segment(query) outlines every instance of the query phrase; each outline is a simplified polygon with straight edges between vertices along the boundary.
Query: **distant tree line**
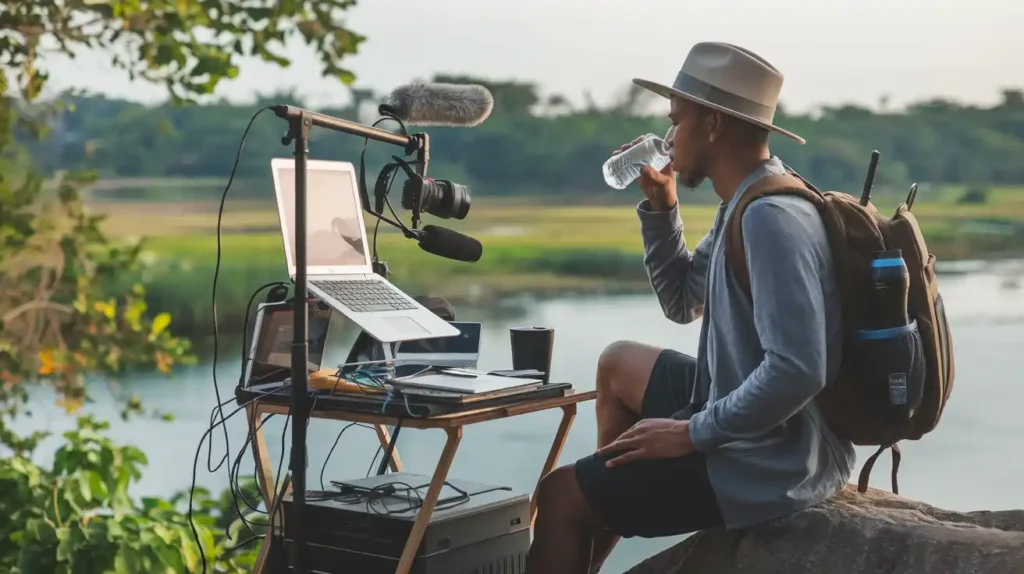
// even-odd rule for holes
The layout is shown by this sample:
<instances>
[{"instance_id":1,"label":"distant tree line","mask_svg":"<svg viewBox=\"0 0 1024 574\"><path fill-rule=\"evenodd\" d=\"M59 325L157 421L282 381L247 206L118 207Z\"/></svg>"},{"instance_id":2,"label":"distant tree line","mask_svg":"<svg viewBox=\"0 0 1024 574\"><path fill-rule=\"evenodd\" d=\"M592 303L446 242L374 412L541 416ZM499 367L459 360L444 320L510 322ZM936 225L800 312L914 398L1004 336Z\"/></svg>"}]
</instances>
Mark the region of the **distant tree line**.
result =
<instances>
[{"instance_id":1,"label":"distant tree line","mask_svg":"<svg viewBox=\"0 0 1024 574\"><path fill-rule=\"evenodd\" d=\"M862 184L870 152L876 148L883 154L877 178L880 186L903 187L913 181L934 184L1001 185L1024 184L1024 91L1004 90L1001 104L986 108L935 100L918 103L900 111L877 111L851 106L825 108L813 116L791 114L780 108L776 121L808 139L804 147L774 135L769 144L789 165L825 188L855 190ZM558 95L542 98L537 85L529 82L494 82L469 76L435 76L436 81L484 83L495 96L495 111L483 125L470 129L431 129L431 175L470 184L476 193L554 195L605 189L599 168L613 149L643 133L665 134L667 117L650 112L650 96L640 89L628 89L620 101L600 108L590 100L581 110ZM75 109L57 118L51 135L34 154L46 170L89 167L105 177L225 177L231 168L244 128L257 108L282 101L302 105L301 97L281 93L249 105L218 103L180 107L168 104L147 107L140 104L94 96L65 98ZM280 142L285 124L266 111L250 131L239 164L239 178L268 179L268 158L291 154ZM315 129L310 142L310 157L358 161L364 141ZM372 109L382 97L366 89L354 89L349 106L318 111L358 121L361 110ZM372 182L382 164L397 149L371 141L367 150L367 180ZM392 121L380 127L397 129Z\"/></svg>"}]
</instances>

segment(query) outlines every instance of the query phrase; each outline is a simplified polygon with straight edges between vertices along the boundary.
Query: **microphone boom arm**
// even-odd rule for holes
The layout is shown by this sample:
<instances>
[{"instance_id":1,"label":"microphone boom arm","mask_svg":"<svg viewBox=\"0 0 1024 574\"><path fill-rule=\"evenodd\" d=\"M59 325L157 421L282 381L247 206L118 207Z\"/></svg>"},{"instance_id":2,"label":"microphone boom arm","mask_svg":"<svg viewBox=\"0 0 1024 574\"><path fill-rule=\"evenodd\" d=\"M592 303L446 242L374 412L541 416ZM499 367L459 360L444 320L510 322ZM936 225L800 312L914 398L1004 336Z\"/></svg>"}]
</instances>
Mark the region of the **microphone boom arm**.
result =
<instances>
[{"instance_id":1,"label":"microphone boom arm","mask_svg":"<svg viewBox=\"0 0 1024 574\"><path fill-rule=\"evenodd\" d=\"M429 139L427 133L417 133L410 135L404 135L350 121L286 104L279 104L272 107L275 115L289 122L289 130L281 141L283 145L289 145L299 136L298 129L304 121L309 120L309 125L306 130L307 145L309 129L314 126L325 128L337 132L358 136L404 148L406 155L416 152L417 156L417 173L422 177L426 176L429 159ZM380 212L376 211L370 207L368 191L361 188L360 193L364 210L385 222L401 230L408 237L412 237L404 224L392 220ZM417 226L419 215L417 210L413 215L413 230Z\"/></svg>"},{"instance_id":2,"label":"microphone boom arm","mask_svg":"<svg viewBox=\"0 0 1024 574\"><path fill-rule=\"evenodd\" d=\"M288 105L276 105L272 108L278 117L288 120L291 125L302 120L303 115L309 119L312 126L322 127L333 131L340 132L367 138L405 148L407 154L418 151L422 145L421 134L403 135L350 121ZM281 142L286 145L290 144L290 140Z\"/></svg>"}]
</instances>

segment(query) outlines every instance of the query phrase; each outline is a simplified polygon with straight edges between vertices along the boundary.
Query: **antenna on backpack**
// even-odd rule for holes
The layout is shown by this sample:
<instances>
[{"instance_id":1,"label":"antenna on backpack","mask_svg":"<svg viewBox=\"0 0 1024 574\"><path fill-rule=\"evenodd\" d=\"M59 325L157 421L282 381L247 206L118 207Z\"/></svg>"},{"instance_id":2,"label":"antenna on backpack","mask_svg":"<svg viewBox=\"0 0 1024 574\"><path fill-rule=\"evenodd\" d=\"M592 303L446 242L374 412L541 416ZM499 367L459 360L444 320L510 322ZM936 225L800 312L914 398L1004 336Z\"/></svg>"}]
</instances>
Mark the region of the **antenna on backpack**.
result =
<instances>
[{"instance_id":1,"label":"antenna on backpack","mask_svg":"<svg viewBox=\"0 0 1024 574\"><path fill-rule=\"evenodd\" d=\"M865 206L869 203L871 190L874 182L877 165L881 154L876 150L872 151L867 174L859 203L861 206Z\"/></svg>"},{"instance_id":2,"label":"antenna on backpack","mask_svg":"<svg viewBox=\"0 0 1024 574\"><path fill-rule=\"evenodd\" d=\"M918 188L918 183L913 183L908 194L906 201L907 208L908 212L911 209L917 194Z\"/></svg>"}]
</instances>

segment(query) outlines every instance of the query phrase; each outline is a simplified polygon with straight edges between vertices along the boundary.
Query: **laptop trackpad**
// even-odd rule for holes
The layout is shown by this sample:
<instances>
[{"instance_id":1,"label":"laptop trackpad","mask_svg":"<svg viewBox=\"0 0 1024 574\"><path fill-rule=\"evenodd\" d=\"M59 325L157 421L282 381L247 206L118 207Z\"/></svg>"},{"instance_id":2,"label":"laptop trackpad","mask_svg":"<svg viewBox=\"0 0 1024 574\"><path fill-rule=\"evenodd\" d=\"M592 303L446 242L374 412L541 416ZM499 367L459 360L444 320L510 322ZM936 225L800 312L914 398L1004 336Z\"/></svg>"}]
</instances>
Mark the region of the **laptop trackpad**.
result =
<instances>
[{"instance_id":1,"label":"laptop trackpad","mask_svg":"<svg viewBox=\"0 0 1024 574\"><path fill-rule=\"evenodd\" d=\"M429 331L421 326L421 325L408 316L391 316L382 318L388 325L401 332L406 333L418 332L419 333L429 333Z\"/></svg>"}]
</instances>

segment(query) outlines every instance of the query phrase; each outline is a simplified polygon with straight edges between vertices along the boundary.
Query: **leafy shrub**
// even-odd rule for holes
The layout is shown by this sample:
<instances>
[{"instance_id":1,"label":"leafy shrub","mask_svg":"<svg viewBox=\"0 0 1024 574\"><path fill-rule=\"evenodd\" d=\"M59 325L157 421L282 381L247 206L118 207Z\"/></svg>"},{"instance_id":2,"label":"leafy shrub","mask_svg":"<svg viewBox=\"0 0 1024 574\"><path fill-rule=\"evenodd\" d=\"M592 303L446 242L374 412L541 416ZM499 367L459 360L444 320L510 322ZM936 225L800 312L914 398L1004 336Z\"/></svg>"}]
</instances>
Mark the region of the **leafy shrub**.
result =
<instances>
[{"instance_id":1,"label":"leafy shrub","mask_svg":"<svg viewBox=\"0 0 1024 574\"><path fill-rule=\"evenodd\" d=\"M143 453L132 446L117 446L104 435L110 424L87 416L78 417L76 430L64 433L64 444L57 449L51 469L42 468L21 453L0 461L0 571L16 574L69 573L174 573L203 571L202 559L186 514L178 506L188 493L177 493L170 501L146 497L137 502L130 495L128 487L139 479L147 460ZM212 500L199 488L192 515L209 572L251 572L258 546L251 544L231 553L231 549L252 536L244 530L232 507Z\"/></svg>"}]
</instances>

